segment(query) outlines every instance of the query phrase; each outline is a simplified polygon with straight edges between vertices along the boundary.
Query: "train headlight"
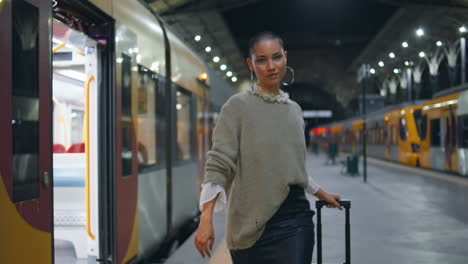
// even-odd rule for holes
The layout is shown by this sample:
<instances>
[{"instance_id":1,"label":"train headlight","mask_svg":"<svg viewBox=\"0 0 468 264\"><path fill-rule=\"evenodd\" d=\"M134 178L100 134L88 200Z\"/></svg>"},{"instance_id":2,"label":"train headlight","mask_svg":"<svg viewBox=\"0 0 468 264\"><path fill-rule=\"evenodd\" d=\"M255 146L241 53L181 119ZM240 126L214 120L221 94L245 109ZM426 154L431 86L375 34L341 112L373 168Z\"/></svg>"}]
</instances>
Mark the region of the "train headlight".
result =
<instances>
[{"instance_id":1,"label":"train headlight","mask_svg":"<svg viewBox=\"0 0 468 264\"><path fill-rule=\"evenodd\" d=\"M413 144L415 143L411 144L411 148L413 153L419 153L420 151L420 145L418 144Z\"/></svg>"}]
</instances>

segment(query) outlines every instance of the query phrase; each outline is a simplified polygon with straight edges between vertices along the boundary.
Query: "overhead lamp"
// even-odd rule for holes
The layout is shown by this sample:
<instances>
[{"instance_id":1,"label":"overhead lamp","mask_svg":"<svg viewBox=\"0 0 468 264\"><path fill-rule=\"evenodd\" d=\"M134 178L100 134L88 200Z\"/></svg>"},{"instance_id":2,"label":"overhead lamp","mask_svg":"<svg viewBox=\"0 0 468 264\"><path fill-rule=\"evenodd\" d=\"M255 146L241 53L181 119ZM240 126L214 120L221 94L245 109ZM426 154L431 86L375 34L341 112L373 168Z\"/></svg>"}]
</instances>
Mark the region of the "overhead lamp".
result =
<instances>
[{"instance_id":1,"label":"overhead lamp","mask_svg":"<svg viewBox=\"0 0 468 264\"><path fill-rule=\"evenodd\" d=\"M226 75L229 77L230 77L234 74L230 71L229 71L225 73L227 74Z\"/></svg>"},{"instance_id":2,"label":"overhead lamp","mask_svg":"<svg viewBox=\"0 0 468 264\"><path fill-rule=\"evenodd\" d=\"M438 47L442 46L443 44L443 42L441 41L437 41L436 44Z\"/></svg>"},{"instance_id":3,"label":"overhead lamp","mask_svg":"<svg viewBox=\"0 0 468 264\"><path fill-rule=\"evenodd\" d=\"M422 50L419 54L419 58L420 57L422 58L426 56L424 52Z\"/></svg>"},{"instance_id":4,"label":"overhead lamp","mask_svg":"<svg viewBox=\"0 0 468 264\"><path fill-rule=\"evenodd\" d=\"M227 69L227 66L224 64L223 63L220 67L221 70L223 71Z\"/></svg>"},{"instance_id":5,"label":"overhead lamp","mask_svg":"<svg viewBox=\"0 0 468 264\"><path fill-rule=\"evenodd\" d=\"M213 57L213 62L217 63L218 61L219 63L220 59L218 56L214 56L216 57Z\"/></svg>"},{"instance_id":6,"label":"overhead lamp","mask_svg":"<svg viewBox=\"0 0 468 264\"><path fill-rule=\"evenodd\" d=\"M397 74L401 71L398 69L394 69L393 73L394 72L396 74Z\"/></svg>"},{"instance_id":7,"label":"overhead lamp","mask_svg":"<svg viewBox=\"0 0 468 264\"><path fill-rule=\"evenodd\" d=\"M236 78L235 76L231 78L232 82L237 82L237 76Z\"/></svg>"},{"instance_id":8,"label":"overhead lamp","mask_svg":"<svg viewBox=\"0 0 468 264\"><path fill-rule=\"evenodd\" d=\"M466 33L467 32L467 28L465 26L461 26L459 29L459 32L462 33Z\"/></svg>"},{"instance_id":9,"label":"overhead lamp","mask_svg":"<svg viewBox=\"0 0 468 264\"><path fill-rule=\"evenodd\" d=\"M405 66L409 66L410 65L409 61L405 61Z\"/></svg>"},{"instance_id":10,"label":"overhead lamp","mask_svg":"<svg viewBox=\"0 0 468 264\"><path fill-rule=\"evenodd\" d=\"M381 67L384 67L384 62L383 61L379 61L378 65Z\"/></svg>"},{"instance_id":11,"label":"overhead lamp","mask_svg":"<svg viewBox=\"0 0 468 264\"><path fill-rule=\"evenodd\" d=\"M423 36L425 34L423 29L421 28L420 28L416 30L416 35L419 37Z\"/></svg>"},{"instance_id":12,"label":"overhead lamp","mask_svg":"<svg viewBox=\"0 0 468 264\"><path fill-rule=\"evenodd\" d=\"M176 105L176 109L178 110L181 110L182 108L182 103L181 105L180 103Z\"/></svg>"},{"instance_id":13,"label":"overhead lamp","mask_svg":"<svg viewBox=\"0 0 468 264\"><path fill-rule=\"evenodd\" d=\"M394 59L395 57L395 53L391 52L390 51L389 56L390 58Z\"/></svg>"},{"instance_id":14,"label":"overhead lamp","mask_svg":"<svg viewBox=\"0 0 468 264\"><path fill-rule=\"evenodd\" d=\"M198 42L199 41L201 40L201 36L200 35L196 35L194 38L194 40Z\"/></svg>"},{"instance_id":15,"label":"overhead lamp","mask_svg":"<svg viewBox=\"0 0 468 264\"><path fill-rule=\"evenodd\" d=\"M375 74L376 72L377 71L373 68L371 68L370 71L371 74Z\"/></svg>"},{"instance_id":16,"label":"overhead lamp","mask_svg":"<svg viewBox=\"0 0 468 264\"><path fill-rule=\"evenodd\" d=\"M211 53L212 48L209 46L208 45L205 49L205 52L209 53L210 51Z\"/></svg>"},{"instance_id":17,"label":"overhead lamp","mask_svg":"<svg viewBox=\"0 0 468 264\"><path fill-rule=\"evenodd\" d=\"M402 42L402 47L405 48L409 47L409 46L408 42L404 41L406 42Z\"/></svg>"}]
</instances>

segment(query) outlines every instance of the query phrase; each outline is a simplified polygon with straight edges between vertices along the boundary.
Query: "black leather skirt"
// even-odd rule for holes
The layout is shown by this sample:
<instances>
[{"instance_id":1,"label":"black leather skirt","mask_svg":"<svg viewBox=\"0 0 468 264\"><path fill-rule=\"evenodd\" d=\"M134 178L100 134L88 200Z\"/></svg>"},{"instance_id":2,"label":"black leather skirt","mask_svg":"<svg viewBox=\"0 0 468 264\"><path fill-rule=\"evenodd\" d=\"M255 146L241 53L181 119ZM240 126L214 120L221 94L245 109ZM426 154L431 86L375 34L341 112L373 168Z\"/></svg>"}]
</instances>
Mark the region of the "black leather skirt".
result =
<instances>
[{"instance_id":1,"label":"black leather skirt","mask_svg":"<svg viewBox=\"0 0 468 264\"><path fill-rule=\"evenodd\" d=\"M232 260L233 264L260 264L264 263L273 264L310 264L312 261L312 255L314 244L314 226L312 217L315 213L311 210L303 188L296 186L291 186L290 192L285 200L278 210L266 224L265 230L261 236L252 247L246 249L236 250L230 250Z\"/></svg>"}]
</instances>

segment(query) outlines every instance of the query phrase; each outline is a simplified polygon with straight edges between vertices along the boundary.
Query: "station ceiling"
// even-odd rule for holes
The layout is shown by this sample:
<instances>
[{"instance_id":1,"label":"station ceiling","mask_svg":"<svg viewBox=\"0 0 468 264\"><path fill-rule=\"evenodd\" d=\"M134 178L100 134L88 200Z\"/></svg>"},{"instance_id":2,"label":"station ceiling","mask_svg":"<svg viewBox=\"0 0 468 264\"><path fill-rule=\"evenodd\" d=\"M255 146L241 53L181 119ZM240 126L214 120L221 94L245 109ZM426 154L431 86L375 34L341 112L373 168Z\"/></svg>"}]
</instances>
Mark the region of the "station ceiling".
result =
<instances>
[{"instance_id":1,"label":"station ceiling","mask_svg":"<svg viewBox=\"0 0 468 264\"><path fill-rule=\"evenodd\" d=\"M229 69L239 81L232 83L234 87L249 80L249 72L245 62L248 41L255 33L266 30L275 32L283 38L289 55L288 62L295 70L296 84L286 88L293 100L298 101L302 108L310 110L332 108L336 119L346 117L348 103L359 94L360 86L356 80L356 67L361 62L384 56L390 46L389 40L399 42L404 30L409 25L417 24L422 18L431 19L431 13L419 15L421 8L430 9L459 10L468 6L468 0L332 0L322 1L314 0L144 0L153 11L161 16L168 26L196 51L214 68L223 74ZM220 56L220 61L216 63L212 61L213 56ZM224 71L219 69L221 64L226 64L228 69ZM194 40L194 35L199 35L203 38L198 42ZM403 20L394 17L401 16L402 11L405 15ZM210 52L204 51L208 45L212 48ZM441 24L440 31L444 30Z\"/></svg>"}]
</instances>

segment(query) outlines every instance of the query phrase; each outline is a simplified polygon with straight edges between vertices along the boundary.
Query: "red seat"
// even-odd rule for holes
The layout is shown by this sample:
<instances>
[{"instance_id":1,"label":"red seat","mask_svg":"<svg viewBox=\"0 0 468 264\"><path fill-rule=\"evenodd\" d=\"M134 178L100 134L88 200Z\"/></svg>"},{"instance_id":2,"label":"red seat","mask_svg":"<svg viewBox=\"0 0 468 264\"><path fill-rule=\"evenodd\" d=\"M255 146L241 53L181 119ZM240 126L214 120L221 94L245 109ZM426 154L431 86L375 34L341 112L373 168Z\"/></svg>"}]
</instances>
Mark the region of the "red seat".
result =
<instances>
[{"instance_id":1,"label":"red seat","mask_svg":"<svg viewBox=\"0 0 468 264\"><path fill-rule=\"evenodd\" d=\"M53 144L53 153L65 153L66 151L66 149L64 145L60 144Z\"/></svg>"},{"instance_id":2,"label":"red seat","mask_svg":"<svg viewBox=\"0 0 468 264\"><path fill-rule=\"evenodd\" d=\"M70 146L67 152L68 153L84 153L85 151L85 143L81 142L79 143L75 143Z\"/></svg>"}]
</instances>

